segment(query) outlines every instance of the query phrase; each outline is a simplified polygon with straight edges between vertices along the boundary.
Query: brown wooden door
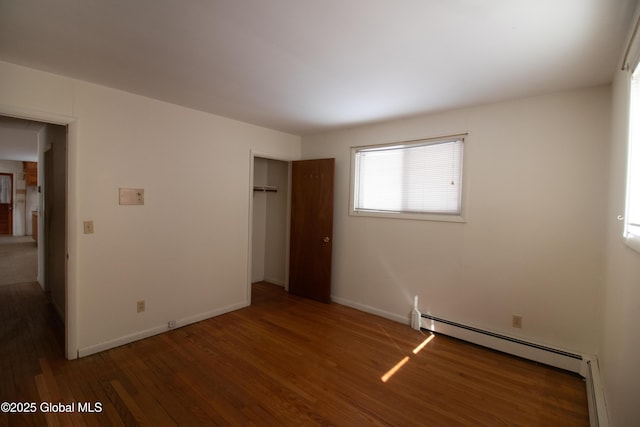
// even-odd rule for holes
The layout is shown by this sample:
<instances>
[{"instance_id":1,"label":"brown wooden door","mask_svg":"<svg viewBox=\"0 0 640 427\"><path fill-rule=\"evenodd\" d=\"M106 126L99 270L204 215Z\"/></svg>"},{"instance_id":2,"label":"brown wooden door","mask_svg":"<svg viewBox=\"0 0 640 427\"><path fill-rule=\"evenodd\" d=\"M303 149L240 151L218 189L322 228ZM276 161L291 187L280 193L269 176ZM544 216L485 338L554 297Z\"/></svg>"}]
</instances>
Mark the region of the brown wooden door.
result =
<instances>
[{"instance_id":1,"label":"brown wooden door","mask_svg":"<svg viewBox=\"0 0 640 427\"><path fill-rule=\"evenodd\" d=\"M334 171L335 159L292 161L291 224L290 247L289 292L298 295L327 303L330 302L331 287L333 221L334 181Z\"/></svg>"},{"instance_id":2,"label":"brown wooden door","mask_svg":"<svg viewBox=\"0 0 640 427\"><path fill-rule=\"evenodd\" d=\"M13 175L9 173L0 173L0 234L6 234L13 235Z\"/></svg>"}]
</instances>

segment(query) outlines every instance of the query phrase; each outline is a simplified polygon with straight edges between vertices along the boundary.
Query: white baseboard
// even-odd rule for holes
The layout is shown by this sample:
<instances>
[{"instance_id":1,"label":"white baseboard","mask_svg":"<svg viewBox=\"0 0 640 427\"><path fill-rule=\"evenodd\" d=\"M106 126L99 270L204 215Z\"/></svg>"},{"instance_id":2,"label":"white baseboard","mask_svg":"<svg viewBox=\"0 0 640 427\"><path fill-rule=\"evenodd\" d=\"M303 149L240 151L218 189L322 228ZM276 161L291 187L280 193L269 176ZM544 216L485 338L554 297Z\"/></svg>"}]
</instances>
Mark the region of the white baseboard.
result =
<instances>
[{"instance_id":1,"label":"white baseboard","mask_svg":"<svg viewBox=\"0 0 640 427\"><path fill-rule=\"evenodd\" d=\"M285 282L282 280L270 277L265 277L263 280L269 283L277 285L283 287L285 287Z\"/></svg>"},{"instance_id":2,"label":"white baseboard","mask_svg":"<svg viewBox=\"0 0 640 427\"><path fill-rule=\"evenodd\" d=\"M396 322L405 324L410 325L410 318L408 313L407 316L396 315L398 314L389 312L370 306L346 299L333 296L331 298L332 301L337 303L343 305L368 313L376 315Z\"/></svg>"},{"instance_id":3,"label":"white baseboard","mask_svg":"<svg viewBox=\"0 0 640 427\"><path fill-rule=\"evenodd\" d=\"M95 344L78 349L77 353L79 358L100 352L136 341L156 335L170 330L168 326L169 319L166 323L148 329L107 341ZM191 324L246 307L249 305L244 303L235 304L224 307L181 319L175 320L175 327L171 329L177 328Z\"/></svg>"}]
</instances>

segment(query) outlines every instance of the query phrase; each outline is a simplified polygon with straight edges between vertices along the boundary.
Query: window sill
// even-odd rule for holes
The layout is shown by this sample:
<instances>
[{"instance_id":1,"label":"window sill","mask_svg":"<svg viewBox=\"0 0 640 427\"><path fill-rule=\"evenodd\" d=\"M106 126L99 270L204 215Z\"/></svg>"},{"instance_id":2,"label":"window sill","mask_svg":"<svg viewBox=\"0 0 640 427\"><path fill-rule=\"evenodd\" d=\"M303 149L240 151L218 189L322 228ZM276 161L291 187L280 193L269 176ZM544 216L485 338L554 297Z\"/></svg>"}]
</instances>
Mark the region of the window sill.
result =
<instances>
[{"instance_id":1,"label":"window sill","mask_svg":"<svg viewBox=\"0 0 640 427\"><path fill-rule=\"evenodd\" d=\"M367 217L388 218L395 219L416 220L429 221L444 222L465 223L467 222L465 217L461 215L435 214L428 214L400 212L374 211L355 210L351 209L349 213L350 216L359 217Z\"/></svg>"}]
</instances>

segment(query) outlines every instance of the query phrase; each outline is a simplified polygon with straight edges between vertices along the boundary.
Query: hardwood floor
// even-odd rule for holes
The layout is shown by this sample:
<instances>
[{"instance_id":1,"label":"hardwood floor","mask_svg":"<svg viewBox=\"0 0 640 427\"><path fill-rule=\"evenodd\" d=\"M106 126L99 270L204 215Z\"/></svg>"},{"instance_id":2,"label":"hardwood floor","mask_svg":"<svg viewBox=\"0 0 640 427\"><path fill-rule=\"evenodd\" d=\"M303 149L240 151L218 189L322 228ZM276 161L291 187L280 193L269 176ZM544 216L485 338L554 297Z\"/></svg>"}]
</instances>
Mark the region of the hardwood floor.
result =
<instances>
[{"instance_id":1,"label":"hardwood floor","mask_svg":"<svg viewBox=\"0 0 640 427\"><path fill-rule=\"evenodd\" d=\"M63 360L59 326L53 311L35 285L17 285L0 287L0 359L1 363L0 402L35 402L38 410L31 414L0 413L0 425L115 425L254 425L281 426L326 425L349 426L588 426L588 414L584 381L578 376L442 336L435 336L336 304L324 304L286 294L281 288L264 283L254 284L253 306L75 361ZM42 413L41 402L60 402L75 406L67 413ZM79 405L87 404L102 406L99 413L80 412ZM404 360L404 364L384 383L382 377ZM414 349L429 338L429 342L415 355Z\"/></svg>"}]
</instances>

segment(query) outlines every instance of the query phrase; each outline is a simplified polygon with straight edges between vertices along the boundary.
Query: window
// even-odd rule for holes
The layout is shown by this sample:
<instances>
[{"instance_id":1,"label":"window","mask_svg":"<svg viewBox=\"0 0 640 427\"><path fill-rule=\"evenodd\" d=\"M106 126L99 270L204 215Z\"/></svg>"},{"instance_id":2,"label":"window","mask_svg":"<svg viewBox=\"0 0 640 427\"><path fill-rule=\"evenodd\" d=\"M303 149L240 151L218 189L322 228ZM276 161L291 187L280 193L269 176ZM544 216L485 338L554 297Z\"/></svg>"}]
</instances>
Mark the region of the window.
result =
<instances>
[{"instance_id":1,"label":"window","mask_svg":"<svg viewBox=\"0 0 640 427\"><path fill-rule=\"evenodd\" d=\"M629 126L629 133L627 165L627 185L624 234L625 240L630 247L640 252L640 66L637 66L632 74L631 79Z\"/></svg>"},{"instance_id":2,"label":"window","mask_svg":"<svg viewBox=\"0 0 640 427\"><path fill-rule=\"evenodd\" d=\"M352 148L352 181L350 211L351 215L360 215L463 222L463 202L462 191L464 134L455 136L390 144Z\"/></svg>"}]
</instances>

